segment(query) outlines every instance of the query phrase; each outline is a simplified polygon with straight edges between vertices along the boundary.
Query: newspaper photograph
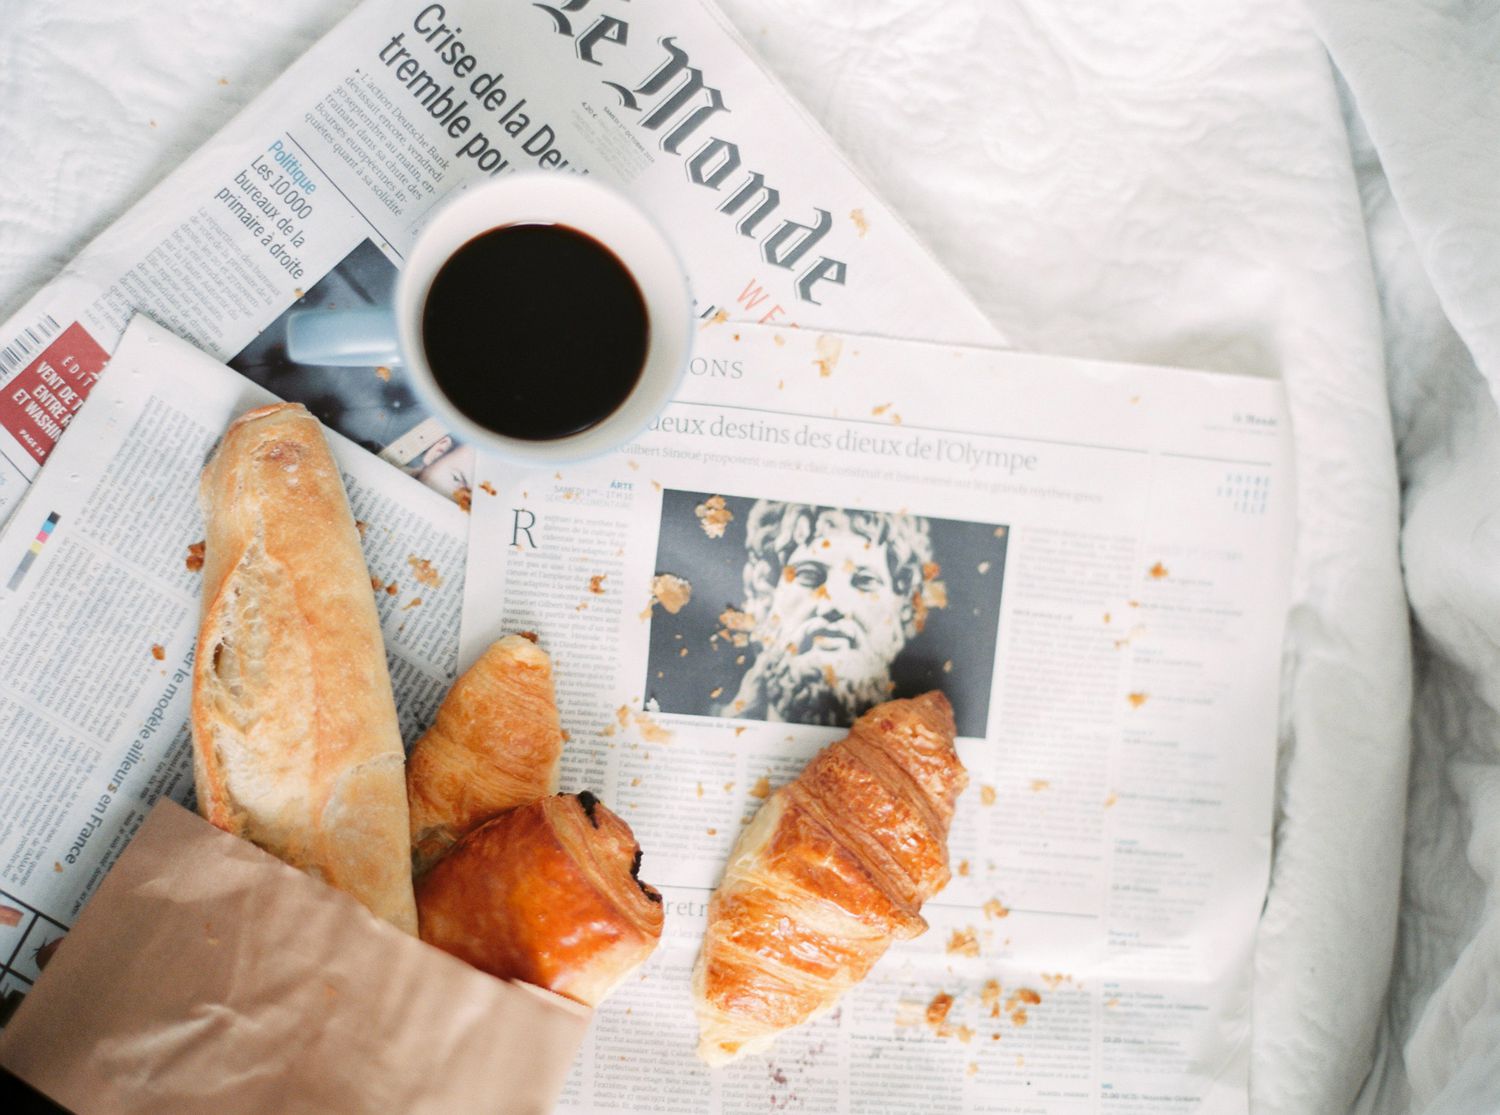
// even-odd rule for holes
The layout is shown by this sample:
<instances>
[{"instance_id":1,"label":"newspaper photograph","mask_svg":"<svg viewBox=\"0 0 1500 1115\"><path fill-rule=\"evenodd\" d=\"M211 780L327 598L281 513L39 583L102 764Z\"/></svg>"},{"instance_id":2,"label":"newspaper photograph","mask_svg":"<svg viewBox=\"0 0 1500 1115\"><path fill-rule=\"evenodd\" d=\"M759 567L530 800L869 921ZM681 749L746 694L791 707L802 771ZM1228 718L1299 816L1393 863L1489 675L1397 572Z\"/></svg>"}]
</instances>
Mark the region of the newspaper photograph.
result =
<instances>
[{"instance_id":1,"label":"newspaper photograph","mask_svg":"<svg viewBox=\"0 0 1500 1115\"><path fill-rule=\"evenodd\" d=\"M664 609L652 620L643 681L647 705L663 712L845 727L875 703L943 688L951 700L960 735L984 735L1008 535L1004 525L927 518L906 512L875 511L664 489L656 551L674 572L659 575L694 592L676 613ZM700 508L712 511L724 530L706 534ZM973 602L973 608L948 608L950 597ZM721 641L736 654L713 653ZM734 613L722 602L739 601Z\"/></svg>"},{"instance_id":2,"label":"newspaper photograph","mask_svg":"<svg viewBox=\"0 0 1500 1115\"><path fill-rule=\"evenodd\" d=\"M265 391L144 318L137 318L118 345L111 368L0 537L0 731L8 745L0 750L0 1026L10 1016L96 886L161 796L192 802L190 723L192 661L199 622L203 524L197 500L201 466L233 417L273 399ZM457 505L386 466L337 434L328 435L363 537L404 739L409 747L427 726L455 674L467 518Z\"/></svg>"},{"instance_id":3,"label":"newspaper photograph","mask_svg":"<svg viewBox=\"0 0 1500 1115\"><path fill-rule=\"evenodd\" d=\"M821 131L754 59L745 43L708 0L571 0L553 5L514 0L367 0L204 146L95 241L0 328L0 523L8 517L80 407L134 312L144 313L285 400L301 402L331 428L462 503L472 489L472 449L459 444L410 388L397 349L390 301L399 264L429 213L453 192L505 173L590 174L626 192L662 225L684 261L701 318L923 335L953 342L997 343L1001 339L955 282L858 178ZM505 337L495 337L497 362L503 361Z\"/></svg>"},{"instance_id":4,"label":"newspaper photograph","mask_svg":"<svg viewBox=\"0 0 1500 1115\"><path fill-rule=\"evenodd\" d=\"M535 631L553 657L564 727L564 790L591 789L631 825L644 851L641 873L666 899L664 943L647 967L601 1008L568 1084L564 1110L580 1112L741 1112L771 1109L825 1112L1246 1112L1250 955L1268 878L1280 648L1289 586L1294 484L1283 390L1270 381L797 330L723 324L703 327L685 388L648 431L616 454L573 466L524 473L482 456L471 518L461 662L507 631ZM953 881L922 909L930 930L894 947L830 1014L781 1036L771 1051L714 1071L699 1063L689 980L713 892L738 834L764 800L873 704L935 688L951 697L968 781L948 841Z\"/></svg>"}]
</instances>

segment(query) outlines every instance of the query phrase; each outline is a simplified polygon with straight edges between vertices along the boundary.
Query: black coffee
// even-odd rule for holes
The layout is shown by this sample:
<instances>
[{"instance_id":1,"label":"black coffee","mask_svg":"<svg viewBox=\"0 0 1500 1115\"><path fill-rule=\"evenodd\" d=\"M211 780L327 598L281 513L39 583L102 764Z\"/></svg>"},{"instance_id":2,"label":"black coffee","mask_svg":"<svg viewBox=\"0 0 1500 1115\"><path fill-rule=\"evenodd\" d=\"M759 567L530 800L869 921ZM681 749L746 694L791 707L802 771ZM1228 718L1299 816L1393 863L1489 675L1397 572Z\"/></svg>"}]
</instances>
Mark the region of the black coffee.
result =
<instances>
[{"instance_id":1,"label":"black coffee","mask_svg":"<svg viewBox=\"0 0 1500 1115\"><path fill-rule=\"evenodd\" d=\"M648 342L648 320L644 299L633 277L610 249L578 230L556 224L522 224L491 229L463 245L436 274L423 311L423 343L429 366L440 389L461 412L480 425L505 436L536 441L559 438L588 429L611 415L625 400L640 379Z\"/></svg>"}]
</instances>

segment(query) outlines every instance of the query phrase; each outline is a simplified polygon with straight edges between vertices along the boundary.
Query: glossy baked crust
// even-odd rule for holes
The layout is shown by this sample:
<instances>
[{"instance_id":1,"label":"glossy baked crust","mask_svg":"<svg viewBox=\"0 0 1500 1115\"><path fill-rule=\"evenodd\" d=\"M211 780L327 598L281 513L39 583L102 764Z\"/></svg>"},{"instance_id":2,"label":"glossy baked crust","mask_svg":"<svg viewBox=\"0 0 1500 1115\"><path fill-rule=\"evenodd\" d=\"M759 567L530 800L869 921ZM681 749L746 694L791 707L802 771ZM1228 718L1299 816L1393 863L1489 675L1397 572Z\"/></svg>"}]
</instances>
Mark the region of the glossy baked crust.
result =
<instances>
[{"instance_id":1,"label":"glossy baked crust","mask_svg":"<svg viewBox=\"0 0 1500 1115\"><path fill-rule=\"evenodd\" d=\"M780 1032L828 1010L849 987L861 980L894 940L912 938L927 929L919 908L950 879L946 841L957 798L968 779L954 749L955 726L949 701L936 690L915 699L886 702L869 711L853 725L848 736L821 751L798 778L772 795L740 836L709 907L707 930L692 980L700 1031L699 1057L713 1065L768 1047Z\"/></svg>"},{"instance_id":2,"label":"glossy baked crust","mask_svg":"<svg viewBox=\"0 0 1500 1115\"><path fill-rule=\"evenodd\" d=\"M512 634L493 644L456 682L439 707L434 723L414 747L407 768L407 789L410 805L413 870L423 873L467 831L493 815L551 794L557 787L563 737L555 700L551 662L548 654L527 637Z\"/></svg>"},{"instance_id":3,"label":"glossy baked crust","mask_svg":"<svg viewBox=\"0 0 1500 1115\"><path fill-rule=\"evenodd\" d=\"M202 477L200 498L206 522L202 620L195 663L192 719L197 799L208 821L345 891L399 928L416 933L403 749L370 578L339 473L318 423L301 405L281 404L253 410L232 422Z\"/></svg>"},{"instance_id":4,"label":"glossy baked crust","mask_svg":"<svg viewBox=\"0 0 1500 1115\"><path fill-rule=\"evenodd\" d=\"M590 794L549 796L511 810L472 830L419 880L417 890L422 939L495 976L533 983L594 1007L654 950L662 932L663 914L659 893L637 879L641 853L628 825Z\"/></svg>"}]
</instances>

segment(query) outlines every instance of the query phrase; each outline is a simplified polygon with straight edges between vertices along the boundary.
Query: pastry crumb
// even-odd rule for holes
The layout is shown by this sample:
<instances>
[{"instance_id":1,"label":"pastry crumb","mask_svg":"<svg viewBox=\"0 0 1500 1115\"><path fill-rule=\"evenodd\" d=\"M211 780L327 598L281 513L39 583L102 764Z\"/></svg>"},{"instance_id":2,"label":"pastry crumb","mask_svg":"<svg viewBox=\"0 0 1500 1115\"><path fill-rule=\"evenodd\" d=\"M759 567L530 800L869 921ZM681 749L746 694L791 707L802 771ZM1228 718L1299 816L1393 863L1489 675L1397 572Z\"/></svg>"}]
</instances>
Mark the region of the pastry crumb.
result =
<instances>
[{"instance_id":1,"label":"pastry crumb","mask_svg":"<svg viewBox=\"0 0 1500 1115\"><path fill-rule=\"evenodd\" d=\"M709 497L695 508L695 514L699 520L701 528L708 537L715 539L723 537L726 527L734 518L733 512L729 510L723 497L718 494Z\"/></svg>"},{"instance_id":2,"label":"pastry crumb","mask_svg":"<svg viewBox=\"0 0 1500 1115\"><path fill-rule=\"evenodd\" d=\"M607 579L607 575L603 574L595 574L590 577L589 582L589 591L593 594L602 596L605 592L603 582Z\"/></svg>"},{"instance_id":3,"label":"pastry crumb","mask_svg":"<svg viewBox=\"0 0 1500 1115\"><path fill-rule=\"evenodd\" d=\"M200 541L189 544L185 562L186 570L194 573L201 572L204 564L206 548L206 541Z\"/></svg>"},{"instance_id":4,"label":"pastry crumb","mask_svg":"<svg viewBox=\"0 0 1500 1115\"><path fill-rule=\"evenodd\" d=\"M165 658L165 648L160 644L153 644L151 648L151 654L154 659L162 662Z\"/></svg>"},{"instance_id":5,"label":"pastry crumb","mask_svg":"<svg viewBox=\"0 0 1500 1115\"><path fill-rule=\"evenodd\" d=\"M980 954L980 947L976 931L973 927L964 927L953 931L947 944L946 950L948 954L977 958Z\"/></svg>"},{"instance_id":6,"label":"pastry crumb","mask_svg":"<svg viewBox=\"0 0 1500 1115\"><path fill-rule=\"evenodd\" d=\"M435 588L442 586L443 580L430 560L413 555L409 555L407 561L413 570L415 578L420 584Z\"/></svg>"},{"instance_id":7,"label":"pastry crumb","mask_svg":"<svg viewBox=\"0 0 1500 1115\"><path fill-rule=\"evenodd\" d=\"M927 1006L925 1013L925 1018L928 1024L934 1026L941 1026L945 1021L954 1004L954 999L952 995L940 991L932 999Z\"/></svg>"},{"instance_id":8,"label":"pastry crumb","mask_svg":"<svg viewBox=\"0 0 1500 1115\"><path fill-rule=\"evenodd\" d=\"M989 1017L996 1018L1000 1016L1001 1008L1000 1004L1002 991L999 981L995 979L990 979L983 984L980 991L981 1003L988 1012Z\"/></svg>"},{"instance_id":9,"label":"pastry crumb","mask_svg":"<svg viewBox=\"0 0 1500 1115\"><path fill-rule=\"evenodd\" d=\"M768 797L771 792L771 788L768 776L762 775L757 780L748 792L750 797L762 800Z\"/></svg>"},{"instance_id":10,"label":"pastry crumb","mask_svg":"<svg viewBox=\"0 0 1500 1115\"><path fill-rule=\"evenodd\" d=\"M652 601L660 604L669 614L676 614L691 601L692 585L688 580L671 573L663 573L653 577L651 584Z\"/></svg>"},{"instance_id":11,"label":"pastry crumb","mask_svg":"<svg viewBox=\"0 0 1500 1115\"><path fill-rule=\"evenodd\" d=\"M481 490L492 496L496 496L499 494L492 484L492 483L486 480L482 482L479 486Z\"/></svg>"},{"instance_id":12,"label":"pastry crumb","mask_svg":"<svg viewBox=\"0 0 1500 1115\"><path fill-rule=\"evenodd\" d=\"M991 898L984 904L983 909L987 918L1002 919L1009 916L1010 910L999 899Z\"/></svg>"},{"instance_id":13,"label":"pastry crumb","mask_svg":"<svg viewBox=\"0 0 1500 1115\"><path fill-rule=\"evenodd\" d=\"M983 806L991 806L995 804L997 798L995 787L983 783L980 787L980 801Z\"/></svg>"},{"instance_id":14,"label":"pastry crumb","mask_svg":"<svg viewBox=\"0 0 1500 1115\"><path fill-rule=\"evenodd\" d=\"M467 486L463 486L456 489L451 495L454 502L458 504L461 509L466 512L470 512L472 504L472 490Z\"/></svg>"},{"instance_id":15,"label":"pastry crumb","mask_svg":"<svg viewBox=\"0 0 1500 1115\"><path fill-rule=\"evenodd\" d=\"M831 376L839 361L843 347L843 338L825 334L818 337L815 343L816 358L813 362L818 369L820 378L826 378Z\"/></svg>"},{"instance_id":16,"label":"pastry crumb","mask_svg":"<svg viewBox=\"0 0 1500 1115\"><path fill-rule=\"evenodd\" d=\"M650 716L643 712L633 712L632 717L643 740L647 742L667 742L672 738L673 732L659 724Z\"/></svg>"},{"instance_id":17,"label":"pastry crumb","mask_svg":"<svg viewBox=\"0 0 1500 1115\"><path fill-rule=\"evenodd\" d=\"M409 610L421 606L423 603L423 598L417 596L408 601L403 607L402 610Z\"/></svg>"}]
</instances>

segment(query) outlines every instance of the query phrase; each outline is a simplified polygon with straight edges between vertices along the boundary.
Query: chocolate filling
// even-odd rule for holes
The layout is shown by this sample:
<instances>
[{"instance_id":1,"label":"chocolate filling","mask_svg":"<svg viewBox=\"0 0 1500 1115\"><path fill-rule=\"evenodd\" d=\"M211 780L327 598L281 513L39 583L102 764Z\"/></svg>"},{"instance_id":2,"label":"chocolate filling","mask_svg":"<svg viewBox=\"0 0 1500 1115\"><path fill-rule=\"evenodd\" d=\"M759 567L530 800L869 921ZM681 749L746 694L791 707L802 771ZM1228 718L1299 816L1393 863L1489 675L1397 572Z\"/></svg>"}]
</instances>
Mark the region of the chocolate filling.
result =
<instances>
[{"instance_id":1,"label":"chocolate filling","mask_svg":"<svg viewBox=\"0 0 1500 1115\"><path fill-rule=\"evenodd\" d=\"M630 873L633 879L646 898L653 903L661 904L662 900L660 893L653 887L639 879L639 872L644 854L638 846L634 855Z\"/></svg>"},{"instance_id":2,"label":"chocolate filling","mask_svg":"<svg viewBox=\"0 0 1500 1115\"><path fill-rule=\"evenodd\" d=\"M589 791L583 791L576 795L581 806L593 827L598 828L599 824L595 811L599 803L599 799Z\"/></svg>"}]
</instances>

